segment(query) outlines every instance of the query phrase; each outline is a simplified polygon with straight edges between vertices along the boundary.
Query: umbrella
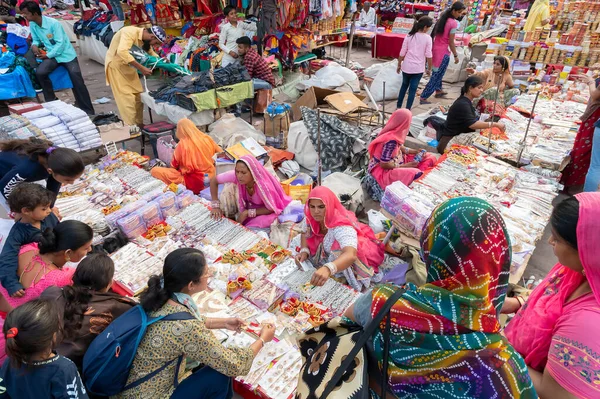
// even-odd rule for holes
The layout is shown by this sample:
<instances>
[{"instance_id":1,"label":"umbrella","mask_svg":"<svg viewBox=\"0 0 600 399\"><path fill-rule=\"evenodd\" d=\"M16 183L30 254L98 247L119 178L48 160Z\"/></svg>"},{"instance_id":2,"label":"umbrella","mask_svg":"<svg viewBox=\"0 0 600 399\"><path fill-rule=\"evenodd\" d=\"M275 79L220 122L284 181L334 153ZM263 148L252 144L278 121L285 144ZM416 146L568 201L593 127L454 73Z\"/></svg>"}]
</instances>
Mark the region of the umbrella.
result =
<instances>
[{"instance_id":1,"label":"umbrella","mask_svg":"<svg viewBox=\"0 0 600 399\"><path fill-rule=\"evenodd\" d=\"M134 45L130 50L130 54L142 65L153 70L157 68L170 72L183 75L190 75L193 73L182 66L170 63L164 58L152 56L147 53L142 49Z\"/></svg>"}]
</instances>

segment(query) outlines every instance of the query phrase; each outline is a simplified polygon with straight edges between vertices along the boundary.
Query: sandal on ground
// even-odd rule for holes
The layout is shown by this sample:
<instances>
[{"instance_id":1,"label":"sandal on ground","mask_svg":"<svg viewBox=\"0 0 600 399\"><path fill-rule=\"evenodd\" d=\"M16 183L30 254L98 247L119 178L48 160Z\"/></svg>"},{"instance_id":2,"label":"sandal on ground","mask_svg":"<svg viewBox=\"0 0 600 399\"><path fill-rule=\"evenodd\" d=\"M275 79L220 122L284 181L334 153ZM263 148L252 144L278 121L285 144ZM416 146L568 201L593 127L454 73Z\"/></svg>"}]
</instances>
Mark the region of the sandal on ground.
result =
<instances>
[{"instance_id":1,"label":"sandal on ground","mask_svg":"<svg viewBox=\"0 0 600 399\"><path fill-rule=\"evenodd\" d=\"M430 105L433 103L425 99L420 99L420 104L423 105Z\"/></svg>"},{"instance_id":2,"label":"sandal on ground","mask_svg":"<svg viewBox=\"0 0 600 399\"><path fill-rule=\"evenodd\" d=\"M448 93L446 92L439 92L434 95L435 98L441 98L447 96Z\"/></svg>"}]
</instances>

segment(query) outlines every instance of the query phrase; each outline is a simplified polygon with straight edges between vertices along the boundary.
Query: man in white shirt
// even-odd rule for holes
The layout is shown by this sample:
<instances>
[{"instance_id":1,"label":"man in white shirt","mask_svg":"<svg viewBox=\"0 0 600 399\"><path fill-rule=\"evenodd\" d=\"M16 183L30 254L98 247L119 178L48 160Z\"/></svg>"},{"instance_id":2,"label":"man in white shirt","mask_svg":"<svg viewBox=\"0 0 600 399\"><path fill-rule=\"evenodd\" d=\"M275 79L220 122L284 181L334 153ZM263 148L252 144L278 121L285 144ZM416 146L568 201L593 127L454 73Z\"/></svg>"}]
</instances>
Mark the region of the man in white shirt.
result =
<instances>
[{"instance_id":1,"label":"man in white shirt","mask_svg":"<svg viewBox=\"0 0 600 399\"><path fill-rule=\"evenodd\" d=\"M359 19L359 25L362 26L374 26L377 24L376 19L376 13L375 9L372 8L370 2L365 2L363 6L363 9L360 14Z\"/></svg>"},{"instance_id":2,"label":"man in white shirt","mask_svg":"<svg viewBox=\"0 0 600 399\"><path fill-rule=\"evenodd\" d=\"M219 38L219 48L225 53L220 66L225 67L230 64L238 62L239 57L237 51L237 40L246 35L246 31L256 32L257 28L255 23L246 23L238 20L237 11L233 6L227 6L224 10L224 14L227 18L222 25Z\"/></svg>"}]
</instances>

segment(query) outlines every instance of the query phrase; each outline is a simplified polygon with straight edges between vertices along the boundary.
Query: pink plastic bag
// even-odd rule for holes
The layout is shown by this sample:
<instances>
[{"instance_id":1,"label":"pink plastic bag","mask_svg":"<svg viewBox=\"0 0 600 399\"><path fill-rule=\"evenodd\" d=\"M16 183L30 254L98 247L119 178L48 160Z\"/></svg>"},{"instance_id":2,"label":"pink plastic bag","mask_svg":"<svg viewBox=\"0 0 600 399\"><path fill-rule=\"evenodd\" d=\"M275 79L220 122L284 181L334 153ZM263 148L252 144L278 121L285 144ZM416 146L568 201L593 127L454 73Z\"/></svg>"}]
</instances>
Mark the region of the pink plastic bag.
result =
<instances>
[{"instance_id":1,"label":"pink plastic bag","mask_svg":"<svg viewBox=\"0 0 600 399\"><path fill-rule=\"evenodd\" d=\"M158 158L170 167L173 158L174 150L176 143L174 139L170 134L166 136L162 136L158 138L157 143L157 152Z\"/></svg>"}]
</instances>

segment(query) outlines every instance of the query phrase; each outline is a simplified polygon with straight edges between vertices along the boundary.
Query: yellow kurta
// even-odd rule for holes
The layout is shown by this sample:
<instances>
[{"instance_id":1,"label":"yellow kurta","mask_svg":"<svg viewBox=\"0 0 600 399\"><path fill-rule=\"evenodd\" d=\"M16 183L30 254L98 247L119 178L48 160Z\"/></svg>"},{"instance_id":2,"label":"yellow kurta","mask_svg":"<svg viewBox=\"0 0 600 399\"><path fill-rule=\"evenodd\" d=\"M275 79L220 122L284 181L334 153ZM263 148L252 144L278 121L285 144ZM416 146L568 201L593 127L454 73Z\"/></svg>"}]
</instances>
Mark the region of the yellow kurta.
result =
<instances>
[{"instance_id":1,"label":"yellow kurta","mask_svg":"<svg viewBox=\"0 0 600 399\"><path fill-rule=\"evenodd\" d=\"M110 85L121 117L126 124L131 125L143 125L143 105L141 101L140 94L144 91L142 85L138 76L137 69L128 64L135 60L129 51L133 45L143 48L143 36L144 28L129 26L121 29L115 34L112 40L105 59L105 72L107 85ZM153 56L157 56L153 49L147 52Z\"/></svg>"}]
</instances>

